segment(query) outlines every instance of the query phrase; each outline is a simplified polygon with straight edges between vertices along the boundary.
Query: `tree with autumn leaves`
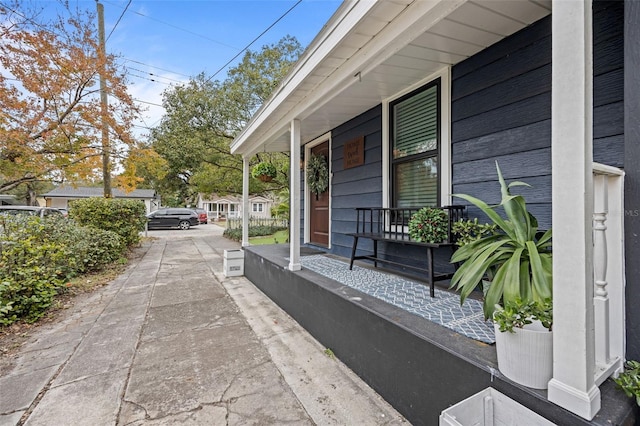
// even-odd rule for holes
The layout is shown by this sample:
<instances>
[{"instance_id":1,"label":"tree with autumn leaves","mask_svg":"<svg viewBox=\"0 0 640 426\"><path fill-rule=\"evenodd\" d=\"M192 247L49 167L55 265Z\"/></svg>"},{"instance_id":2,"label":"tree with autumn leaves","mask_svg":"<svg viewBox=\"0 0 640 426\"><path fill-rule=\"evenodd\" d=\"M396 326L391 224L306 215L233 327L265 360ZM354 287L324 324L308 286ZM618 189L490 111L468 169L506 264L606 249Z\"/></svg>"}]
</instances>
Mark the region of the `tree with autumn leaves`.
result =
<instances>
[{"instance_id":1,"label":"tree with autumn leaves","mask_svg":"<svg viewBox=\"0 0 640 426\"><path fill-rule=\"evenodd\" d=\"M193 78L187 83L172 87L165 92L163 103L166 113L158 127L152 129L149 141L134 140L130 130L139 111L127 91L125 71L118 67L115 55L99 55L95 16L87 10L73 10L62 0L65 11L56 21L44 23L36 21L37 11L28 11L22 2L17 0L12 4L0 3L0 68L0 192L21 190L30 193L43 182L67 182L100 181L102 173L101 117L99 78L102 67L109 97L109 110L105 117L111 142L109 156L123 166L123 172L113 178L115 185L127 191L140 187L153 188L167 201L173 197L177 203L193 202L196 192L238 193L242 187L242 159L229 153L230 143L283 78L303 51L296 38L287 36L275 44L264 46L259 52L247 51L239 64L229 69L225 81L212 80L203 74ZM279 179L268 185L251 180L251 192L287 188L289 160L285 153L261 153L255 161L271 161L279 169Z\"/></svg>"},{"instance_id":2,"label":"tree with autumn leaves","mask_svg":"<svg viewBox=\"0 0 640 426\"><path fill-rule=\"evenodd\" d=\"M125 74L117 65L115 55L98 55L98 41L94 14L85 10L73 10L64 2L65 13L52 22L37 22L37 11L25 9L21 2L17 1L13 4L0 3L0 63L2 70L0 77L0 192L45 181L57 182L91 180L102 174L102 157L101 132L103 121L100 104L99 81L101 67L107 84L109 108L104 118L108 127L112 158L120 157L135 143L131 133L132 124L138 113L137 107L127 91Z\"/></svg>"}]
</instances>

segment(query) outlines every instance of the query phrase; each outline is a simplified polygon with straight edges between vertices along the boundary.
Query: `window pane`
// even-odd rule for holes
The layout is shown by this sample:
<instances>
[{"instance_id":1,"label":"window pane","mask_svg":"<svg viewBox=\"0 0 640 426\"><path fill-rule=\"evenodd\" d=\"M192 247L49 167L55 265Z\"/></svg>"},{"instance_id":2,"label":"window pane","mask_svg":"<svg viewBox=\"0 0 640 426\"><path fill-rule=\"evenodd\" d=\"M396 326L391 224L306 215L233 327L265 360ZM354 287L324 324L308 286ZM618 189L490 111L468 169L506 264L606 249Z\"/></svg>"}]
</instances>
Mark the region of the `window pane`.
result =
<instances>
[{"instance_id":1,"label":"window pane","mask_svg":"<svg viewBox=\"0 0 640 426\"><path fill-rule=\"evenodd\" d=\"M413 161L396 164L394 168L395 188L395 207L413 207L438 206L438 182L437 157L429 157Z\"/></svg>"},{"instance_id":2,"label":"window pane","mask_svg":"<svg viewBox=\"0 0 640 426\"><path fill-rule=\"evenodd\" d=\"M438 135L438 84L394 105L393 110L393 158L396 159L437 149Z\"/></svg>"}]
</instances>

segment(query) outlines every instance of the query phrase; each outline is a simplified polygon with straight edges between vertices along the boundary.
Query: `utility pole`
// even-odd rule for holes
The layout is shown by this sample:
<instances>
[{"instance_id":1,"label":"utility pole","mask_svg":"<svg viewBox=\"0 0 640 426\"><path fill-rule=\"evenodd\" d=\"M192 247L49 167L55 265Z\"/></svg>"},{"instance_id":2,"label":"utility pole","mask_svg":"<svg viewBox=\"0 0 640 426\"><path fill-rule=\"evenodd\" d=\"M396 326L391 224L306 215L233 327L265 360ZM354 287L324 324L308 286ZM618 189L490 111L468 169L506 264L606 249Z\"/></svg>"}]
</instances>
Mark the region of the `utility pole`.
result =
<instances>
[{"instance_id":1,"label":"utility pole","mask_svg":"<svg viewBox=\"0 0 640 426\"><path fill-rule=\"evenodd\" d=\"M102 148L103 172L104 198L112 198L110 167L110 158L109 154L110 150L107 116L108 112L108 100L106 83L105 79L106 57L104 18L104 6L96 0L97 8L98 25L99 47L98 57L100 69L100 90L101 106L102 128Z\"/></svg>"}]
</instances>

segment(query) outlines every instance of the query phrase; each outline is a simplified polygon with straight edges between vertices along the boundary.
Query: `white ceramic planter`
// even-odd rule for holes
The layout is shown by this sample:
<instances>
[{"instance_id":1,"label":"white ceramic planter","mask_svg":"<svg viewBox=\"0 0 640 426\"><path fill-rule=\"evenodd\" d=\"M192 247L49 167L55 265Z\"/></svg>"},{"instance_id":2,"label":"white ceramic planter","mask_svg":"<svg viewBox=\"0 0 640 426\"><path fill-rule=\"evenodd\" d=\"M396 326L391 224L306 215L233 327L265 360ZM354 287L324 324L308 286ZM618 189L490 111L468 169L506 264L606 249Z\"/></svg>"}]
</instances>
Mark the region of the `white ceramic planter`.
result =
<instances>
[{"instance_id":1,"label":"white ceramic planter","mask_svg":"<svg viewBox=\"0 0 640 426\"><path fill-rule=\"evenodd\" d=\"M553 333L543 327L539 321L525 326L523 329L514 328L515 333L507 332L500 332L498 325L494 323L495 331L497 357L500 372L509 379L525 386L537 389L546 389L553 372Z\"/></svg>"}]
</instances>

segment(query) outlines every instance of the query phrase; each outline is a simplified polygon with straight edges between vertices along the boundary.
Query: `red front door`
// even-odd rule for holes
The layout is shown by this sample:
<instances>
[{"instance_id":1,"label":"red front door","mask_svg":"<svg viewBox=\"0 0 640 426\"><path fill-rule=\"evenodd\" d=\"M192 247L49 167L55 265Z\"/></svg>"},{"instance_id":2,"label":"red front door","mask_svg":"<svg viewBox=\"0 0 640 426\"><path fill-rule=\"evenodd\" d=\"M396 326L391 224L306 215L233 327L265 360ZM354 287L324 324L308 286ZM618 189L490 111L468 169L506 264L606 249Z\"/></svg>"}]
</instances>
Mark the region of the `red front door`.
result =
<instances>
[{"instance_id":1,"label":"red front door","mask_svg":"<svg viewBox=\"0 0 640 426\"><path fill-rule=\"evenodd\" d=\"M317 195L309 191L309 198L310 218L309 223L310 237L310 243L325 246L329 246L329 190ZM312 148L311 153L315 155L323 155L329 165L329 143L326 141Z\"/></svg>"}]
</instances>

